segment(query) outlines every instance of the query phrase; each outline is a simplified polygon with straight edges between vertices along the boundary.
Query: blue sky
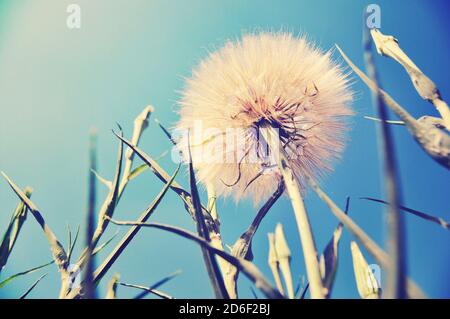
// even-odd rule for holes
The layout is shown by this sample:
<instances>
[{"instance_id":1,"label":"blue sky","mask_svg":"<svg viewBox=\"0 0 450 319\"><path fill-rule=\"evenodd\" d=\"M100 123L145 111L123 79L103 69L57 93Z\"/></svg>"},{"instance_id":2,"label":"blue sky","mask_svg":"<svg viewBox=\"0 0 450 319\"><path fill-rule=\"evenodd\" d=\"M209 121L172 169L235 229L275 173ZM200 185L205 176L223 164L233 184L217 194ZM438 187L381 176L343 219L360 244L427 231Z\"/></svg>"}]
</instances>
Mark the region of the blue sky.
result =
<instances>
[{"instance_id":1,"label":"blue sky","mask_svg":"<svg viewBox=\"0 0 450 319\"><path fill-rule=\"evenodd\" d=\"M211 50L220 47L225 40L238 38L242 33L260 30L287 31L306 34L324 49L332 48L336 42L358 66L362 67L361 26L363 8L371 2L381 6L382 32L396 35L405 50L416 63L440 88L445 99L449 96L450 44L447 40L450 23L447 16L448 6L445 1L224 1L76 0L67 1L33 0L0 0L0 167L21 186L29 185L34 188L33 199L61 241L66 243L66 225L83 225L86 213L88 152L88 130L95 125L99 135L99 173L112 179L118 143L110 131L118 121L130 136L133 120L147 104L152 104L156 110L153 117L170 126L177 122L176 104L183 86L183 78L189 76L192 68ZM354 76L354 88L357 92L349 142L343 157L335 166L335 172L323 181L323 189L343 206L347 195L351 197L350 215L380 244L384 245L385 232L382 206L360 200L362 196L383 197L379 174L375 124L362 117L373 114L369 90ZM180 268L183 273L161 289L176 297L209 298L213 296L198 247L191 243L161 231L145 229L141 231L108 274L100 288L103 295L106 281L117 271L124 282L147 285ZM407 206L450 219L448 196L450 174L424 154L402 127L394 127L404 202ZM430 297L450 297L448 266L450 259L448 232L412 216L407 216L408 272ZM290 203L284 198L277 203L263 223L254 241L255 264L272 280L267 263L267 234L279 221L283 224L294 256L292 266L295 279L306 274ZM386 90L415 116L437 115L433 107L419 98L402 68L391 60L376 56L382 83ZM47 262L51 257L45 238L30 215L2 277ZM149 173L133 181L116 211L116 218L130 220L136 218L160 190L163 185ZM250 202L235 203L219 201L224 242L231 245L251 222L256 210ZM43 272L50 273L29 297L58 297L59 275L53 266L19 280L0 290L0 297L17 297ZM323 249L338 221L311 191L306 198L318 249ZM340 246L340 260L333 297L358 297L353 275L350 251L351 235L345 230ZM194 226L178 198L172 192L164 200L154 217L155 221L172 224L193 230ZM172 146L153 122L143 136L141 147L155 158ZM18 200L3 180L0 184L0 230L4 229ZM71 30L66 27L68 3L80 4L82 12L81 30ZM242 277L239 284L241 297L250 297L249 282ZM176 168L168 156L159 162L170 173ZM132 297L136 292L124 287L119 290L119 297ZM126 230L111 226L107 235ZM184 185L188 185L184 172L178 179ZM105 196L106 190L98 185L99 195Z\"/></svg>"}]
</instances>

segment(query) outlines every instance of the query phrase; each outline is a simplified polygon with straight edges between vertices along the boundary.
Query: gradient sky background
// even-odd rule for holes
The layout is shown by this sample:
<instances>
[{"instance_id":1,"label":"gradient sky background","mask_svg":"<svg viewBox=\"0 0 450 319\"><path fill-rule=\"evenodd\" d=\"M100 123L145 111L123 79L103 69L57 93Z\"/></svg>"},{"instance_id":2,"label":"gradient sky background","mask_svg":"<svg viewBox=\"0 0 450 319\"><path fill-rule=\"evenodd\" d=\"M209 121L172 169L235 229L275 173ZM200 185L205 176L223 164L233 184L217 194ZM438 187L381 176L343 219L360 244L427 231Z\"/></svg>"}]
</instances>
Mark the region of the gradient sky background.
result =
<instances>
[{"instance_id":1,"label":"gradient sky background","mask_svg":"<svg viewBox=\"0 0 450 319\"><path fill-rule=\"evenodd\" d=\"M60 240L66 245L66 223L73 228L84 223L86 212L88 161L88 130L95 125L99 135L99 171L104 177L113 178L118 141L110 132L119 121L129 137L134 119L146 105L151 104L157 109L153 117L170 126L177 121L176 102L183 87L183 79L208 51L221 46L226 39L239 37L245 31L284 29L296 33L306 33L324 49L330 49L337 42L357 65L363 66L361 42L361 18L364 7L370 3L380 4L382 12L382 32L396 36L407 53L440 88L444 98L450 97L449 25L447 2L443 1L233 1L67 0L0 0L0 167L20 186L30 185L34 188L33 199ZM343 207L346 196L351 196L350 215L378 242L384 246L384 220L380 204L359 200L361 196L383 197L380 186L375 124L362 116L373 114L369 90L354 76L357 97L350 141L342 159L321 186ZM160 289L178 298L213 297L198 246L160 230L143 229L102 281L100 296L104 295L105 285L115 272L120 273L122 282L148 285L180 268L183 273ZM428 158L402 127L394 127L405 205L450 220L449 200L450 172ZM450 297L450 268L449 232L413 216L407 216L409 273L430 297ZM272 231L277 222L282 222L293 254L292 268L296 282L305 270L290 204L284 197L277 203L263 223L254 240L255 263L272 280L267 261L267 232ZM45 236L30 215L0 280L12 274L49 261L51 257ZM427 114L436 115L433 107L420 99L402 68L391 60L376 56L383 86L416 117ZM162 183L147 172L129 185L115 215L117 219L134 220L161 189ZM224 242L231 245L250 223L256 211L250 202L239 203L219 201ZM57 298L60 283L57 268L53 266L21 278L0 290L0 297L16 298L43 273L50 273L29 296L35 298ZM312 192L306 198L318 249L322 251L338 221ZM340 260L333 296L357 298L349 246L352 236L345 230L340 245ZM169 192L152 220L195 229L177 196ZM153 121L142 139L141 148L155 157L172 146ZM0 230L2 234L18 201L3 179L0 183ZM78 3L82 10L82 26L80 30L69 30L66 25L68 3ZM251 297L249 283L242 275L239 284L241 297ZM175 166L167 155L159 162L169 172L173 172ZM132 297L137 293L133 289L120 287L119 297ZM119 230L122 235L127 229L111 226L105 238ZM179 174L179 182L187 186L186 174ZM98 185L100 200L106 193L104 186ZM111 246L96 259L98 263L113 246Z\"/></svg>"}]
</instances>

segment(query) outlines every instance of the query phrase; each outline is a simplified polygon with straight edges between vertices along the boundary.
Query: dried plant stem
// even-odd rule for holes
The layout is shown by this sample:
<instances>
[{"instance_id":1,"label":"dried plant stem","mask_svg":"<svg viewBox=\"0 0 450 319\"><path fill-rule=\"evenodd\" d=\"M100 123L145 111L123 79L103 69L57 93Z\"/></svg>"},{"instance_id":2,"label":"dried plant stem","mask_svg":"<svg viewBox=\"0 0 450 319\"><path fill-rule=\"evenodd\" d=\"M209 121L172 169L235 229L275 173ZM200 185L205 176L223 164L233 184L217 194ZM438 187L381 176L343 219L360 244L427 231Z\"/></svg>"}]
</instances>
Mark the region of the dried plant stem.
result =
<instances>
[{"instance_id":1,"label":"dried plant stem","mask_svg":"<svg viewBox=\"0 0 450 319\"><path fill-rule=\"evenodd\" d=\"M68 269L69 264L68 263L67 255L64 248L58 240L54 233L45 221L38 208L20 189L4 172L1 172L4 177L7 181L10 186L16 194L23 202L32 214L42 229L48 241L53 258L60 272L61 281L60 298L65 296L66 292L68 288L69 281L68 280L70 276Z\"/></svg>"},{"instance_id":2,"label":"dried plant stem","mask_svg":"<svg viewBox=\"0 0 450 319\"><path fill-rule=\"evenodd\" d=\"M134 237L139 231L141 227L135 226L130 229L124 236L114 249L96 270L94 274L94 282L98 283L103 277L122 253ZM158 206L161 201L164 197L168 190L171 186L181 166L178 166L172 177L170 177L159 194L152 202L149 206L141 215L138 220L140 222L146 222Z\"/></svg>"},{"instance_id":3,"label":"dried plant stem","mask_svg":"<svg viewBox=\"0 0 450 319\"><path fill-rule=\"evenodd\" d=\"M147 154L137 147L133 146L130 141L115 133L114 133L117 138L123 142L134 151L156 176L159 179L164 183L168 182L170 178L169 174L153 159ZM187 191L179 184L174 180L169 187L181 198L185 205L186 209L192 218L195 220L195 214L191 194ZM211 232L212 231L219 232L215 229L217 226L211 216L205 207L202 206L202 211L207 225Z\"/></svg>"},{"instance_id":4,"label":"dried plant stem","mask_svg":"<svg viewBox=\"0 0 450 319\"><path fill-rule=\"evenodd\" d=\"M189 170L189 177L191 193L197 231L198 236L204 239L206 242L211 243L211 237L212 231L207 227L205 218L204 217L201 204L194 170L189 142L189 131L188 134ZM229 299L229 297L221 271L220 271L216 257L213 253L205 247L201 246L201 248L203 257L207 272L211 282L215 295L217 299ZM211 216L208 211L207 214Z\"/></svg>"},{"instance_id":5,"label":"dried plant stem","mask_svg":"<svg viewBox=\"0 0 450 319\"><path fill-rule=\"evenodd\" d=\"M131 142L133 146L137 146L139 142L141 136L143 132L148 126L148 121L150 116L154 111L154 107L149 105L138 115L134 121L134 128L132 137ZM119 185L118 195L119 200L130 179L130 175L132 167L134 156L134 151L130 148L128 148L125 154L125 163L122 178Z\"/></svg>"},{"instance_id":6,"label":"dried plant stem","mask_svg":"<svg viewBox=\"0 0 450 319\"><path fill-rule=\"evenodd\" d=\"M224 258L227 262L231 263L247 276L255 285L258 288L264 293L266 297L276 299L283 298L283 296L279 293L277 289L273 288L257 267L252 263L242 258L237 258L221 250L214 247L203 238L183 229L177 227L155 223L142 223L130 221L117 221L110 219L111 222L117 225L146 227L159 229L171 232L178 235L195 242L201 246L207 249L212 253Z\"/></svg>"},{"instance_id":7,"label":"dried plant stem","mask_svg":"<svg viewBox=\"0 0 450 319\"><path fill-rule=\"evenodd\" d=\"M271 152L277 156L278 166L283 178L293 209L297 225L302 247L308 279L310 284L311 298L316 299L324 299L324 290L321 277L317 251L314 240L308 216L299 187L297 180L290 166L283 148L279 147L280 142L274 129L270 127L260 131L270 148Z\"/></svg>"},{"instance_id":8,"label":"dried plant stem","mask_svg":"<svg viewBox=\"0 0 450 319\"><path fill-rule=\"evenodd\" d=\"M389 258L387 254L347 215L340 209L328 195L324 193L316 183L311 178L307 177L307 181L320 198L328 205L331 211L344 225L358 240L383 268L389 267ZM427 297L416 284L411 279L407 279L407 291L410 298L422 299Z\"/></svg>"},{"instance_id":9,"label":"dried plant stem","mask_svg":"<svg viewBox=\"0 0 450 319\"><path fill-rule=\"evenodd\" d=\"M227 291L228 295L230 299L236 299L237 295L235 282L227 274L228 270L232 267L227 261L220 257L217 257L217 261L223 277L225 287ZM210 214L216 225L220 225L220 221L219 216L217 210L216 201L217 199L214 187L212 184L208 183L206 187L208 198L208 210ZM210 233L211 245L219 249L224 250L222 239L220 233L214 232Z\"/></svg>"},{"instance_id":10,"label":"dried plant stem","mask_svg":"<svg viewBox=\"0 0 450 319\"><path fill-rule=\"evenodd\" d=\"M338 49L344 59L354 71L365 83L371 90L377 92L385 104L390 107L393 112L404 121L408 130L416 141L431 158L448 169L450 169L450 135L439 128L440 124L435 118L429 117L423 117L417 120L413 117L400 105L390 96L386 92L381 89L377 88L375 84L349 59L341 49L337 46Z\"/></svg>"},{"instance_id":11,"label":"dried plant stem","mask_svg":"<svg viewBox=\"0 0 450 319\"><path fill-rule=\"evenodd\" d=\"M377 72L374 60L373 60L371 44L368 33L368 29L364 27L364 53L367 72L369 77L375 85L375 89L372 95L374 108L381 121L381 129L379 133L381 136L379 148L383 163L384 172L385 190L391 204L388 208L387 213L389 262L387 287L385 297L397 299L403 299L407 297L406 288L406 247L404 243L405 239L405 228L402 214L400 214L399 208L401 201L401 193L397 166L396 161L394 141L390 130L390 126L386 123L387 117L387 109L379 93L380 86Z\"/></svg>"},{"instance_id":12,"label":"dried plant stem","mask_svg":"<svg viewBox=\"0 0 450 319\"><path fill-rule=\"evenodd\" d=\"M253 260L253 255L251 249L252 240L262 221L269 211L270 209L280 197L283 193L285 189L284 183L281 180L278 185L277 189L267 201L260 209L251 224L248 228L233 245L231 254L236 257L243 258L247 260ZM239 269L230 264L229 263L229 267L225 273L225 280L230 286L234 285L234 289L237 295L236 284L239 274Z\"/></svg>"},{"instance_id":13,"label":"dried plant stem","mask_svg":"<svg viewBox=\"0 0 450 319\"><path fill-rule=\"evenodd\" d=\"M450 131L450 110L446 102L442 100L440 93L433 81L429 79L405 53L400 47L398 40L391 36L384 35L378 29L372 29L370 32L374 41L379 54L384 55L393 59L403 66L406 71L409 75L414 86L419 95L424 99L432 103L440 114L443 120L445 127Z\"/></svg>"}]
</instances>

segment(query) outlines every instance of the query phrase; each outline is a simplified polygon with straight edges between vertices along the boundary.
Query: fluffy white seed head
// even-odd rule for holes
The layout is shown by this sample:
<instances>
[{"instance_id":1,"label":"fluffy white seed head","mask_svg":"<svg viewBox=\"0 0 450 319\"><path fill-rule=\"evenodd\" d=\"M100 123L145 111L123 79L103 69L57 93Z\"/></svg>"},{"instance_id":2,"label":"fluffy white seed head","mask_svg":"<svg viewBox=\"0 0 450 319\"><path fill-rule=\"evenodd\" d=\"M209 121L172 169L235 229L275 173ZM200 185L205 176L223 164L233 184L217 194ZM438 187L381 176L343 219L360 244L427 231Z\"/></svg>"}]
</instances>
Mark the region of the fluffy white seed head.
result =
<instances>
[{"instance_id":1,"label":"fluffy white seed head","mask_svg":"<svg viewBox=\"0 0 450 319\"><path fill-rule=\"evenodd\" d=\"M180 104L180 119L176 126L178 134L179 146L185 160L189 158L187 149L190 143L191 157L199 181L213 186L218 196L232 194L236 200L250 195L256 203L272 195L281 179L274 156L261 137L260 131L269 126L278 132L280 145L288 155L290 164L299 182L303 185L305 173L317 178L330 169L330 161L339 156L343 149L347 128L346 117L353 115L350 107L352 96L347 76L339 65L332 60L330 52L324 53L302 37L298 38L286 33L262 33L255 35L244 35L241 41L226 43L224 47L212 53L194 69L192 77L188 79Z\"/></svg>"}]
</instances>

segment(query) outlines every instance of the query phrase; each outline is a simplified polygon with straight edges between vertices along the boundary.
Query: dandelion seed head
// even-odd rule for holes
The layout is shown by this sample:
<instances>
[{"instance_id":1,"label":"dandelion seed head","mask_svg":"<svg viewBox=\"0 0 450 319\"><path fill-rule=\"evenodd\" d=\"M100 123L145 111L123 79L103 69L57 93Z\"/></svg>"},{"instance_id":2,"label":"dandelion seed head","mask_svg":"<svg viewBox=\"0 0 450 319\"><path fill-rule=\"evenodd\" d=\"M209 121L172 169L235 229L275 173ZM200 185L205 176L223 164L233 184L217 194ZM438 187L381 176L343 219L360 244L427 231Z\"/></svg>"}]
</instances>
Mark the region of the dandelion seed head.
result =
<instances>
[{"instance_id":1,"label":"dandelion seed head","mask_svg":"<svg viewBox=\"0 0 450 319\"><path fill-rule=\"evenodd\" d=\"M279 132L280 145L289 156L289 162L300 185L304 184L305 173L316 178L332 170L332 160L339 157L343 150L348 124L346 120L352 113L351 107L352 95L347 75L331 57L331 52L323 52L303 37L298 38L288 33L262 33L245 35L239 42L228 42L220 49L212 53L197 66L188 80L180 102L180 119L176 127L178 132L188 132L180 135L178 145L186 160L188 144L191 150L191 157L199 182L213 186L218 196L233 195L237 201L248 195L257 203L271 195L276 189L281 177L272 155L263 156L266 145L260 140L259 129L270 126Z\"/></svg>"}]
</instances>

